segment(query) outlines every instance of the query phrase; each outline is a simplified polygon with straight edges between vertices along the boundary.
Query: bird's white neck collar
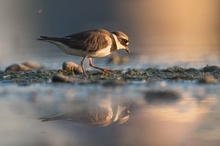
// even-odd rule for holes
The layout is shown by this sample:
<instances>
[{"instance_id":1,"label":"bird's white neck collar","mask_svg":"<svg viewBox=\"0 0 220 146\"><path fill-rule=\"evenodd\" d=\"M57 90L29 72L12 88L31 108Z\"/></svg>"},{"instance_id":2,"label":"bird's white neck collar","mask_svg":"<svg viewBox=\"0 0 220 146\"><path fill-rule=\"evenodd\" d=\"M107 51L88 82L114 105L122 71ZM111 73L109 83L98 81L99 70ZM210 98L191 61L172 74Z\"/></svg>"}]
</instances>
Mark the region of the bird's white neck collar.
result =
<instances>
[{"instance_id":1,"label":"bird's white neck collar","mask_svg":"<svg viewBox=\"0 0 220 146\"><path fill-rule=\"evenodd\" d=\"M115 40L117 48L117 50L124 49L126 48L120 43L121 42L117 39L119 38L114 34L112 33L113 36Z\"/></svg>"}]
</instances>

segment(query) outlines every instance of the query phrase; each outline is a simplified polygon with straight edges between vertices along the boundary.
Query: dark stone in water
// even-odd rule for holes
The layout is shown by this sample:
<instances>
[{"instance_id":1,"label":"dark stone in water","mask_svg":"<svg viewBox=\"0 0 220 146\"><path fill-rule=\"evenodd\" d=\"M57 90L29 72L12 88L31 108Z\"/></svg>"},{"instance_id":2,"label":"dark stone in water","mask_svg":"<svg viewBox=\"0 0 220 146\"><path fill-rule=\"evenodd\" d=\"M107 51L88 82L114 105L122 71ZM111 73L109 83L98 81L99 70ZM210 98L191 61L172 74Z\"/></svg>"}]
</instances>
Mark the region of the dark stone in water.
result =
<instances>
[{"instance_id":1,"label":"dark stone in water","mask_svg":"<svg viewBox=\"0 0 220 146\"><path fill-rule=\"evenodd\" d=\"M181 97L180 93L176 91L172 90L152 90L154 91L150 90L152 91L147 91L145 94L145 98L149 104L168 104L177 102Z\"/></svg>"},{"instance_id":2,"label":"dark stone in water","mask_svg":"<svg viewBox=\"0 0 220 146\"><path fill-rule=\"evenodd\" d=\"M207 65L202 69L206 72L210 72L220 69L220 67L218 66L211 66Z\"/></svg>"},{"instance_id":3,"label":"dark stone in water","mask_svg":"<svg viewBox=\"0 0 220 146\"><path fill-rule=\"evenodd\" d=\"M102 84L103 86L107 87L112 86L113 87L117 86L121 86L125 84L125 82L124 81L114 80L112 81L107 81Z\"/></svg>"}]
</instances>

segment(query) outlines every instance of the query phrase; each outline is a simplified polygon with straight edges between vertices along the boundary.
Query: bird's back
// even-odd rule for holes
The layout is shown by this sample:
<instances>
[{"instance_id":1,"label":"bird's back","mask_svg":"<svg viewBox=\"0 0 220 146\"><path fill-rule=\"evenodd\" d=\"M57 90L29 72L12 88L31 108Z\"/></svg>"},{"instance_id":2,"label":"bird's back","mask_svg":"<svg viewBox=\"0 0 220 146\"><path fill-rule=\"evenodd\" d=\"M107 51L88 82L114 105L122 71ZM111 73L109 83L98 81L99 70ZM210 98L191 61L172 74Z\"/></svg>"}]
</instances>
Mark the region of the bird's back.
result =
<instances>
[{"instance_id":1,"label":"bird's back","mask_svg":"<svg viewBox=\"0 0 220 146\"><path fill-rule=\"evenodd\" d=\"M47 41L55 44L60 47L61 44L67 46L71 49L80 50L85 51L91 53L95 52L107 47L112 40L112 34L106 30L102 29L97 29L95 30L85 31L78 33L73 34L68 36L59 38L60 37L53 37L41 36L41 38L39 40Z\"/></svg>"}]
</instances>

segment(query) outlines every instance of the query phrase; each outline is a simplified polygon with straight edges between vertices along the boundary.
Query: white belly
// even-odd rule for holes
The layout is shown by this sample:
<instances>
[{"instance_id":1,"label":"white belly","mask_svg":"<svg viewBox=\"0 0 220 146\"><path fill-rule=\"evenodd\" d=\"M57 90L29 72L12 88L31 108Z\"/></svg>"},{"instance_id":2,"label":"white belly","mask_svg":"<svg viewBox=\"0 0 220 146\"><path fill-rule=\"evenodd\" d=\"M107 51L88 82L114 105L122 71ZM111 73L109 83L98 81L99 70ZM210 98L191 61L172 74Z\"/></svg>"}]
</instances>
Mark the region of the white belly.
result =
<instances>
[{"instance_id":1,"label":"white belly","mask_svg":"<svg viewBox=\"0 0 220 146\"><path fill-rule=\"evenodd\" d=\"M67 54L70 54L71 55L84 57L86 54L86 52L78 49L72 49L65 45L59 42L58 42L50 41L57 46L64 52Z\"/></svg>"},{"instance_id":2,"label":"white belly","mask_svg":"<svg viewBox=\"0 0 220 146\"><path fill-rule=\"evenodd\" d=\"M110 54L111 54L111 45L107 46L107 47L100 50L96 52L91 53L86 51L83 51L78 49L70 48L67 46L61 43L57 42L52 42L56 45L64 52L67 54L73 55L76 56L82 56L80 57L88 56L88 58L101 58L106 56Z\"/></svg>"},{"instance_id":3,"label":"white belly","mask_svg":"<svg viewBox=\"0 0 220 146\"><path fill-rule=\"evenodd\" d=\"M88 57L95 58L101 58L106 56L110 54L111 54L111 49L110 51L111 47L112 46L107 46L107 47L100 50L94 53L90 53L88 56Z\"/></svg>"}]
</instances>

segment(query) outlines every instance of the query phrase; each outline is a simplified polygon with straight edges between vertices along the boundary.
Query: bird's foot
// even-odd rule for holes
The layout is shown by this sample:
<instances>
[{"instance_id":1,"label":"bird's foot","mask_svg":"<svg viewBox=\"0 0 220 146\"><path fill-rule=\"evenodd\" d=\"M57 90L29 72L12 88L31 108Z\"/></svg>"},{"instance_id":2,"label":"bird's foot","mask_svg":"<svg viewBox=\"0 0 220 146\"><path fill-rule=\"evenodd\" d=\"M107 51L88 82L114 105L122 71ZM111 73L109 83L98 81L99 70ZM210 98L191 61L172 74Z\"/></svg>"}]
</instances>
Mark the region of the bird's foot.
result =
<instances>
[{"instance_id":1,"label":"bird's foot","mask_svg":"<svg viewBox=\"0 0 220 146\"><path fill-rule=\"evenodd\" d=\"M110 74L114 72L113 70L105 69L101 70L106 74Z\"/></svg>"},{"instance_id":2,"label":"bird's foot","mask_svg":"<svg viewBox=\"0 0 220 146\"><path fill-rule=\"evenodd\" d=\"M86 72L84 70L83 75L83 77L86 78L88 78L88 76Z\"/></svg>"},{"instance_id":3,"label":"bird's foot","mask_svg":"<svg viewBox=\"0 0 220 146\"><path fill-rule=\"evenodd\" d=\"M88 78L88 75L87 74L83 74L84 79Z\"/></svg>"}]
</instances>

